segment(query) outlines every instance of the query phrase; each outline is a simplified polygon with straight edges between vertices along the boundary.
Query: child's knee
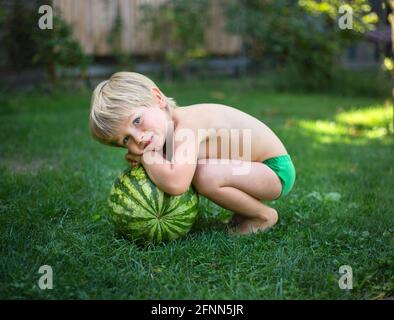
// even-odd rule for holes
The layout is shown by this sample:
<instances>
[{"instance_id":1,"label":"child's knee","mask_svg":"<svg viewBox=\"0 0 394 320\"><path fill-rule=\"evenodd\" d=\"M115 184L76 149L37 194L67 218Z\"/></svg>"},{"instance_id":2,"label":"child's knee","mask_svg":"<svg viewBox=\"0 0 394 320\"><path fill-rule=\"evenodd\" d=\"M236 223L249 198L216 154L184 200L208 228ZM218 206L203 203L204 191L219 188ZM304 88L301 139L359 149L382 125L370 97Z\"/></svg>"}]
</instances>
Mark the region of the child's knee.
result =
<instances>
[{"instance_id":1,"label":"child's knee","mask_svg":"<svg viewBox=\"0 0 394 320\"><path fill-rule=\"evenodd\" d=\"M201 189L203 189L203 185L205 182L203 171L201 165L199 165L197 164L196 168L192 181L192 183L196 190L200 193Z\"/></svg>"},{"instance_id":2,"label":"child's knee","mask_svg":"<svg viewBox=\"0 0 394 320\"><path fill-rule=\"evenodd\" d=\"M203 195L210 192L211 191L215 188L215 181L214 177L210 171L209 165L205 164L197 164L195 173L194 174L192 181L193 186L194 186L198 193L202 194Z\"/></svg>"}]
</instances>

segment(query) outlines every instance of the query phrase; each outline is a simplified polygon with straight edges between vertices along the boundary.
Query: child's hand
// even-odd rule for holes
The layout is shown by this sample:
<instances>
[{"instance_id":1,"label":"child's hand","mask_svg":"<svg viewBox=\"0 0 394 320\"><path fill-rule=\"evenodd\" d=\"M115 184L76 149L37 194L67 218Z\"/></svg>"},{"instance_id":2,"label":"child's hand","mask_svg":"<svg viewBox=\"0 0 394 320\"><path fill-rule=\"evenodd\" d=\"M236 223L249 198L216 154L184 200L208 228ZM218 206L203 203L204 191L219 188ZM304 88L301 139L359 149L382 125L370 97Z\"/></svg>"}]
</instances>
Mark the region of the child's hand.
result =
<instances>
[{"instance_id":1,"label":"child's hand","mask_svg":"<svg viewBox=\"0 0 394 320\"><path fill-rule=\"evenodd\" d=\"M138 167L141 162L142 158L142 156L140 155L135 155L129 152L125 155L125 159L129 162L130 162L133 167Z\"/></svg>"},{"instance_id":2,"label":"child's hand","mask_svg":"<svg viewBox=\"0 0 394 320\"><path fill-rule=\"evenodd\" d=\"M139 163L135 161L132 161L130 162L133 167L138 167L139 165Z\"/></svg>"}]
</instances>

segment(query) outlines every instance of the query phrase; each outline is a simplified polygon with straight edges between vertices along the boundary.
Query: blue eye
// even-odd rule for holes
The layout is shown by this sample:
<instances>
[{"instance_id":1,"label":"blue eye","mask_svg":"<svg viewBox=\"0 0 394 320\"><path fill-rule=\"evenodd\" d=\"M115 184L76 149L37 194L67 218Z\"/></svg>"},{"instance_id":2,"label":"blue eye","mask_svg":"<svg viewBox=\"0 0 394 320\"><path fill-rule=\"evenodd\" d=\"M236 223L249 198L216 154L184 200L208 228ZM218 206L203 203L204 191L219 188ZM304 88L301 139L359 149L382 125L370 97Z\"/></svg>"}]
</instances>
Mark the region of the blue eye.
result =
<instances>
[{"instance_id":1,"label":"blue eye","mask_svg":"<svg viewBox=\"0 0 394 320\"><path fill-rule=\"evenodd\" d=\"M142 117L138 117L132 122L135 124L140 124L140 118Z\"/></svg>"},{"instance_id":2,"label":"blue eye","mask_svg":"<svg viewBox=\"0 0 394 320\"><path fill-rule=\"evenodd\" d=\"M127 135L123 140L123 144L126 145L128 141L129 137Z\"/></svg>"}]
</instances>

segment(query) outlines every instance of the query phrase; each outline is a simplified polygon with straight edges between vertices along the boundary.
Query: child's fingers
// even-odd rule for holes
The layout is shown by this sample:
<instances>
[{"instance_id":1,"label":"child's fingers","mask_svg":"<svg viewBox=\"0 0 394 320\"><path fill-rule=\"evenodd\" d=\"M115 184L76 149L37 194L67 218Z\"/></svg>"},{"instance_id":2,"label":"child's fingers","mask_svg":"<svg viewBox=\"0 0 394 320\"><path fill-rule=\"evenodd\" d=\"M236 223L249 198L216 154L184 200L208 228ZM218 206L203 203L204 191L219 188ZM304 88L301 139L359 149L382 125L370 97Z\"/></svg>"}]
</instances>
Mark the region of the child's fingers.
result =
<instances>
[{"instance_id":1,"label":"child's fingers","mask_svg":"<svg viewBox=\"0 0 394 320\"><path fill-rule=\"evenodd\" d=\"M131 161L132 166L134 167L138 167L139 163L135 161Z\"/></svg>"},{"instance_id":2,"label":"child's fingers","mask_svg":"<svg viewBox=\"0 0 394 320\"><path fill-rule=\"evenodd\" d=\"M129 153L125 155L125 159L134 167L138 167L140 163L138 161L134 160L134 157L130 154Z\"/></svg>"},{"instance_id":3,"label":"child's fingers","mask_svg":"<svg viewBox=\"0 0 394 320\"><path fill-rule=\"evenodd\" d=\"M130 162L139 162L136 160L140 157L130 154L131 153L127 153L126 155L125 153L125 159Z\"/></svg>"},{"instance_id":4,"label":"child's fingers","mask_svg":"<svg viewBox=\"0 0 394 320\"><path fill-rule=\"evenodd\" d=\"M132 156L128 154L126 154L125 157L126 160L132 164L136 162L137 161L133 160Z\"/></svg>"}]
</instances>

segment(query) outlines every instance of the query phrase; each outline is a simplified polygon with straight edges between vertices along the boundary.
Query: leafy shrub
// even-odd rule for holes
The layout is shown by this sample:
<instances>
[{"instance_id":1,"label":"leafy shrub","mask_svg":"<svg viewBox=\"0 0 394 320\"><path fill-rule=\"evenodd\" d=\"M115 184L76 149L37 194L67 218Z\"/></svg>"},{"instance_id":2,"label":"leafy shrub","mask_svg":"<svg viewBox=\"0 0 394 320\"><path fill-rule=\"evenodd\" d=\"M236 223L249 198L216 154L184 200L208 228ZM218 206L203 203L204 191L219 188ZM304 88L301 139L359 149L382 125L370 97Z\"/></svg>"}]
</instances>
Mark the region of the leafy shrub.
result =
<instances>
[{"instance_id":1,"label":"leafy shrub","mask_svg":"<svg viewBox=\"0 0 394 320\"><path fill-rule=\"evenodd\" d=\"M9 3L4 8L6 15L3 27L2 40L6 54L6 64L8 64L10 69L19 70L26 68L37 66L45 66L49 76L52 81L57 80L57 74L56 69L59 67L78 67L81 71L81 76L84 76L84 72L89 62L89 58L84 53L78 42L72 37L72 33L70 28L63 19L58 11L53 10L53 29L47 29L43 30L39 28L38 23L39 18L38 9L41 5L48 5L48 1L37 0L31 1L16 0L16 1ZM49 5L53 6L49 0Z\"/></svg>"},{"instance_id":2,"label":"leafy shrub","mask_svg":"<svg viewBox=\"0 0 394 320\"><path fill-rule=\"evenodd\" d=\"M371 29L376 19L376 15L372 14L367 0L360 0L352 1L353 18L353 30L342 30L338 27L339 9L347 1L335 0L325 1L303 0L283 0L269 1L247 0L237 0L229 2L222 1L227 17L227 30L242 37L246 53L254 62L253 69L257 70L256 66L267 64L281 72L285 69L292 68L291 72L297 73L312 81L306 82L307 88L314 89L332 79L337 70L340 54L351 42L359 39L366 30Z\"/></svg>"},{"instance_id":3,"label":"leafy shrub","mask_svg":"<svg viewBox=\"0 0 394 320\"><path fill-rule=\"evenodd\" d=\"M34 27L37 27L37 15L33 1L30 3L20 0L16 0L12 2L2 1L0 6L1 14L1 22L0 35L1 49L3 58L1 62L1 68L19 71L27 67L32 67L32 58L37 49L37 44L34 40L32 31ZM33 10L35 11L33 15Z\"/></svg>"}]
</instances>

